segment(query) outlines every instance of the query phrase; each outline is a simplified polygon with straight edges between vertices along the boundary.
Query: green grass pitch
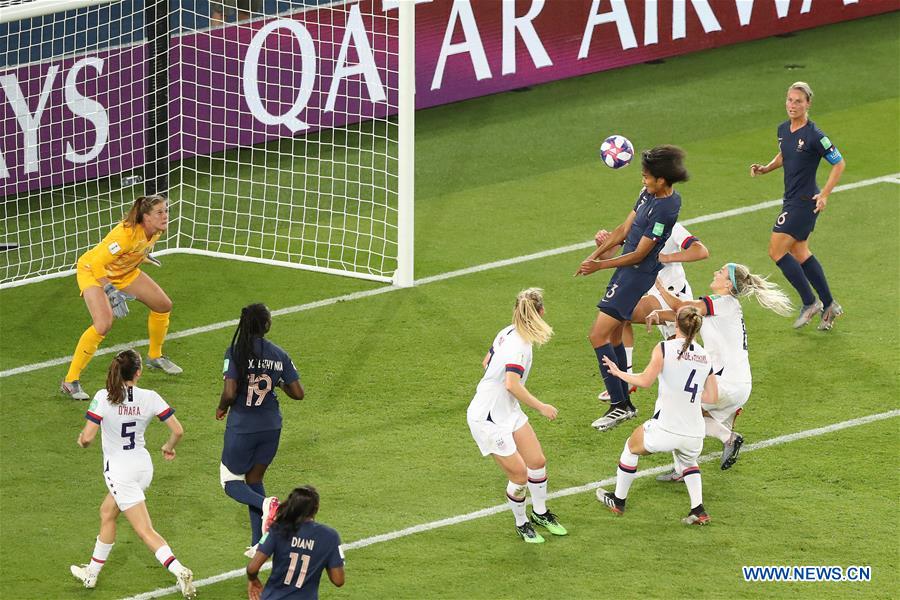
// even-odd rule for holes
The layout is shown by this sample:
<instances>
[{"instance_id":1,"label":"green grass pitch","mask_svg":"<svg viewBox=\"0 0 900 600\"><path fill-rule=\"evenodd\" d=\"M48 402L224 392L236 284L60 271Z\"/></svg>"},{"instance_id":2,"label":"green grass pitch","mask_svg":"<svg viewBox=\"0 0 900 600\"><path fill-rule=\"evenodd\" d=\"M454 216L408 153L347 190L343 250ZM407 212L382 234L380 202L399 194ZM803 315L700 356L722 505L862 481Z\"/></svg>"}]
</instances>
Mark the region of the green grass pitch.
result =
<instances>
[{"instance_id":1,"label":"green grass pitch","mask_svg":"<svg viewBox=\"0 0 900 600\"><path fill-rule=\"evenodd\" d=\"M816 93L811 116L839 147L849 163L842 184L900 172L899 13L882 16L584 77L432 109L417 114L416 278L421 278L589 240L598 228L616 226L629 210L640 185L637 166L616 172L601 166L596 150L605 135L621 132L641 148L671 142L686 148L692 180L682 186L682 220L779 198L781 174L750 180L747 166L773 157L786 87L797 78L810 82ZM491 460L481 458L466 427L465 411L481 372L480 361L495 332L509 321L514 294L525 286L543 286L555 338L537 353L528 389L561 410L555 423L529 412L548 459L551 492L612 477L625 438L638 420L601 435L588 426L603 410L595 398L601 384L586 336L609 273L571 277L586 251L575 251L274 318L270 338L292 354L309 394L300 404L282 398L285 426L279 453L266 478L267 491L284 495L296 484L313 483L322 493L321 521L337 528L346 543L502 504L506 480ZM687 510L686 490L642 477L633 484L627 515L615 519L586 491L550 501L571 534L532 548L516 538L508 511L347 551L347 585L339 590L322 581L322 598L595 598L602 597L825 598L898 597L898 419L891 418L746 453L728 473L704 463L704 500L714 521L708 528L685 528L677 521ZM890 182L834 193L811 242L846 313L831 333L790 329L790 321L745 303L755 389L738 427L750 443L898 408L900 383L900 185ZM174 584L122 519L115 548L95 590L80 589L67 567L89 559L104 493L99 447L83 451L74 444L86 407L56 394L65 365L0 378L0 540L1 596L20 599L108 599L132 596ZM199 579L242 568L248 535L246 510L225 496L217 480L223 425L213 419L231 327L170 340L165 351L186 370L179 378L147 372L141 385L158 390L175 408L187 431L174 464L155 457L156 473L147 500L156 527ZM379 287L373 283L280 268L171 254L160 269L147 269L175 301L171 333L236 318L244 304L263 300L274 310ZM0 292L0 371L69 355L89 319L72 276ZM727 261L740 261L786 285L765 252L775 208L690 226L710 249L711 259L687 268L695 293L705 290L714 270ZM868 583L746 583L740 574L743 565L868 565L873 571ZM106 347L146 338L145 308L137 304L104 341ZM199 588L200 599L246 598L242 577ZM102 385L110 355L96 357L82 378L90 393ZM643 366L656 336L638 332L635 363ZM634 398L643 416L651 413L654 391L642 391ZM166 429L156 424L148 430L148 449L161 446ZM641 459L640 469L666 464L666 455ZM705 452L718 452L720 443L708 440Z\"/></svg>"}]
</instances>

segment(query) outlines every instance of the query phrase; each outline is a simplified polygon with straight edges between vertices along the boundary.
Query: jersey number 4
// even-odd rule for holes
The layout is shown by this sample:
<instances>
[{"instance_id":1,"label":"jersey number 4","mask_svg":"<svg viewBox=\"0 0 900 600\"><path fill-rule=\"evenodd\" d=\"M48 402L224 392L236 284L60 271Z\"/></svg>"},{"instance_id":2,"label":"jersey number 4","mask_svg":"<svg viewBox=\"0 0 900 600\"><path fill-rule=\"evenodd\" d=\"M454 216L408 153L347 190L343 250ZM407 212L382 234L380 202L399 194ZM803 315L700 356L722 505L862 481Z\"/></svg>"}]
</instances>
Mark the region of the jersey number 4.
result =
<instances>
[{"instance_id":1,"label":"jersey number 4","mask_svg":"<svg viewBox=\"0 0 900 600\"><path fill-rule=\"evenodd\" d=\"M299 554L295 552L290 552L290 564L284 580L284 585L290 586L294 576L297 567L298 559L301 564L294 587L301 588L305 580L310 562L310 555L306 554Z\"/></svg>"},{"instance_id":2,"label":"jersey number 4","mask_svg":"<svg viewBox=\"0 0 900 600\"><path fill-rule=\"evenodd\" d=\"M695 402L697 393L699 388L698 383L692 383L694 378L696 374L696 370L692 370L686 383L684 387L684 391L691 393L691 403Z\"/></svg>"},{"instance_id":3,"label":"jersey number 4","mask_svg":"<svg viewBox=\"0 0 900 600\"><path fill-rule=\"evenodd\" d=\"M248 374L248 386L246 406L258 406L262 404L266 396L272 389L272 381L270 376L266 374L258 375Z\"/></svg>"}]
</instances>

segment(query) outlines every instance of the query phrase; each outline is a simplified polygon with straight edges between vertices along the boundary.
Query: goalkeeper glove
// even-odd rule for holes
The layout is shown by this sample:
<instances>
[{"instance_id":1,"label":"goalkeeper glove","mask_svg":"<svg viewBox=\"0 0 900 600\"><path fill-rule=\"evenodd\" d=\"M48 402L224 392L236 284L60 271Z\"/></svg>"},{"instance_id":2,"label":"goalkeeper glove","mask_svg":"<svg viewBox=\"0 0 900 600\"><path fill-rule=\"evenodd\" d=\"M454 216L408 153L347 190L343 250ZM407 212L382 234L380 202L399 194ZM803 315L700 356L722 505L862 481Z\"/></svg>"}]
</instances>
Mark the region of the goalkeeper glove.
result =
<instances>
[{"instance_id":1,"label":"goalkeeper glove","mask_svg":"<svg viewBox=\"0 0 900 600\"><path fill-rule=\"evenodd\" d=\"M129 310L127 304L127 294L116 289L110 282L104 285L103 289L108 298L115 318L123 318L128 315Z\"/></svg>"},{"instance_id":2,"label":"goalkeeper glove","mask_svg":"<svg viewBox=\"0 0 900 600\"><path fill-rule=\"evenodd\" d=\"M147 262L154 265L158 267L161 267L161 262L150 254L148 254L143 257L143 262Z\"/></svg>"}]
</instances>

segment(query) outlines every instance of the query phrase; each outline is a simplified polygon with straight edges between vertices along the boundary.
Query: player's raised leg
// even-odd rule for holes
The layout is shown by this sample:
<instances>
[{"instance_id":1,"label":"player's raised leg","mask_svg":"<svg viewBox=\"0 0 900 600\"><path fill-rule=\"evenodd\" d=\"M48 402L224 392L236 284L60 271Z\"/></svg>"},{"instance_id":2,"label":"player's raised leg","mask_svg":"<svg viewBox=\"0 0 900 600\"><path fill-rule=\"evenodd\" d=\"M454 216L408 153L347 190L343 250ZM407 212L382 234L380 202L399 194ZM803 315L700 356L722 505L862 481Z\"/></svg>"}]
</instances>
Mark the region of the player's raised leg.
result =
<instances>
[{"instance_id":1,"label":"player's raised leg","mask_svg":"<svg viewBox=\"0 0 900 600\"><path fill-rule=\"evenodd\" d=\"M547 506L547 496L548 480L546 462L541 446L531 425L527 423L513 433L517 448L526 465L528 489L531 496L532 506L531 522L548 530L551 534L560 536L567 534L567 530L559 521L558 516L551 512Z\"/></svg>"}]
</instances>

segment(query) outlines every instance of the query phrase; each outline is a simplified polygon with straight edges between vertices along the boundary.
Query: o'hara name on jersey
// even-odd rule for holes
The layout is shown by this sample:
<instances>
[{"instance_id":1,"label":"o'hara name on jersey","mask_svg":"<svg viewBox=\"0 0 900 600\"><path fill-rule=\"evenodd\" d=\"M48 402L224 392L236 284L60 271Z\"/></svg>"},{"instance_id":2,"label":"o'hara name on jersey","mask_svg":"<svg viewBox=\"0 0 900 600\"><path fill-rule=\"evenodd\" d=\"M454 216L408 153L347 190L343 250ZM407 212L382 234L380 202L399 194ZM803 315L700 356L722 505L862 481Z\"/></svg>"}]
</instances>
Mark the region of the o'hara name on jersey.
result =
<instances>
[{"instance_id":1,"label":"o'hara name on jersey","mask_svg":"<svg viewBox=\"0 0 900 600\"><path fill-rule=\"evenodd\" d=\"M683 360L693 361L698 362L704 364L708 364L708 359L707 355L699 354L692 352L689 350L681 354L679 358Z\"/></svg>"},{"instance_id":2,"label":"o'hara name on jersey","mask_svg":"<svg viewBox=\"0 0 900 600\"><path fill-rule=\"evenodd\" d=\"M256 369L280 371L284 371L282 361L270 359L248 359L248 367L251 369Z\"/></svg>"},{"instance_id":3,"label":"o'hara name on jersey","mask_svg":"<svg viewBox=\"0 0 900 600\"><path fill-rule=\"evenodd\" d=\"M141 416L141 410L140 406L128 405L119 405L117 408L119 415L132 416Z\"/></svg>"},{"instance_id":4,"label":"o'hara name on jersey","mask_svg":"<svg viewBox=\"0 0 900 600\"><path fill-rule=\"evenodd\" d=\"M294 548L304 549L312 551L314 547L315 540L305 538L293 537L291 541L291 547Z\"/></svg>"}]
</instances>

